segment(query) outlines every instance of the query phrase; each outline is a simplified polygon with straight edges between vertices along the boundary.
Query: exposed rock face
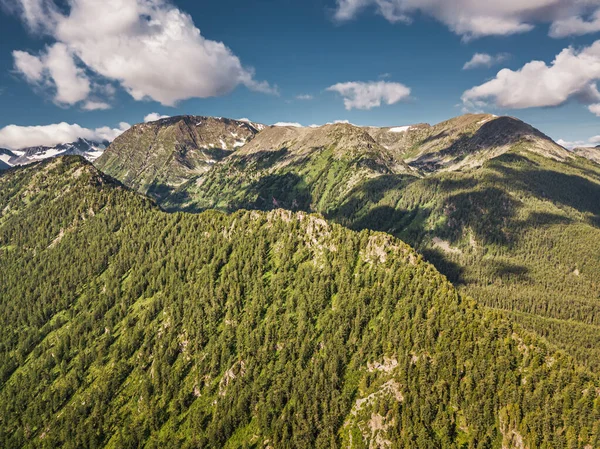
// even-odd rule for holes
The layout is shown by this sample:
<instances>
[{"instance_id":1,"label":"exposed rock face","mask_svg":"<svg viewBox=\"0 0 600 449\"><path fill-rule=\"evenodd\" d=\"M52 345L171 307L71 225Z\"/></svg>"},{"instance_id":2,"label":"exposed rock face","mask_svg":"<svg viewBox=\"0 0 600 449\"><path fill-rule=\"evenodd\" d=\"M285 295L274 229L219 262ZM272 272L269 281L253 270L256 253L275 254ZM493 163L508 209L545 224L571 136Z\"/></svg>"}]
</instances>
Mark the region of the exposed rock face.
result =
<instances>
[{"instance_id":1,"label":"exposed rock face","mask_svg":"<svg viewBox=\"0 0 600 449\"><path fill-rule=\"evenodd\" d=\"M343 195L359 183L383 175L400 174L422 176L443 171L455 171L479 167L489 160L516 149L534 152L553 159L562 161L575 157L571 153L531 126L517 119L486 114L467 114L435 125L421 124L391 128L360 127L348 124L331 124L318 127L264 126L245 120L232 120L221 118L186 116L174 117L135 126L116 139L96 164L100 169L133 188L171 206L172 194L185 190L185 208L194 202L197 189L207 182L212 186L218 178L231 185L251 184L265 177L285 177L285 188L296 188L298 183L307 184L309 192L315 182L323 184L323 190L334 184L333 195ZM277 207L293 207L302 200L290 197L290 204L280 203L285 195L274 195L260 187L257 198L264 203L271 202ZM174 201L180 208L182 196Z\"/></svg>"},{"instance_id":2,"label":"exposed rock face","mask_svg":"<svg viewBox=\"0 0 600 449\"><path fill-rule=\"evenodd\" d=\"M577 155L585 158L597 163L600 164L600 145L595 147L581 147L573 149L572 152Z\"/></svg>"},{"instance_id":3,"label":"exposed rock face","mask_svg":"<svg viewBox=\"0 0 600 449\"><path fill-rule=\"evenodd\" d=\"M392 173L411 171L409 167L391 151L380 144L364 129L348 124L333 124L315 128L279 127L272 127L264 130L251 142L242 148L233 157L239 157L268 152L285 152L286 157L279 160L277 166L286 165L291 163L304 161L330 149L333 157L339 160L359 159L368 160L377 171Z\"/></svg>"},{"instance_id":4,"label":"exposed rock face","mask_svg":"<svg viewBox=\"0 0 600 449\"><path fill-rule=\"evenodd\" d=\"M107 141L101 142L96 142L81 138L74 142L61 144L54 146L39 146L23 148L19 150L0 149L0 163L2 162L9 166L24 165L50 158L61 156L75 155L84 157L89 161L93 161L99 157L109 144Z\"/></svg>"},{"instance_id":5,"label":"exposed rock face","mask_svg":"<svg viewBox=\"0 0 600 449\"><path fill-rule=\"evenodd\" d=\"M251 123L220 118L192 116L179 116L136 125L116 139L97 162L97 166L103 171L142 193L159 198L170 190L196 175L206 172L211 166L251 140L258 131Z\"/></svg>"},{"instance_id":6,"label":"exposed rock face","mask_svg":"<svg viewBox=\"0 0 600 449\"><path fill-rule=\"evenodd\" d=\"M487 114L467 114L441 123L434 126L419 125L396 128L368 128L367 131L380 143L395 153L410 165L426 172L434 172L442 170L450 171L481 166L485 161L501 155L518 145L527 150L558 160L566 160L573 157L570 153L547 136L531 126L517 119L510 117L498 117Z\"/></svg>"}]
</instances>

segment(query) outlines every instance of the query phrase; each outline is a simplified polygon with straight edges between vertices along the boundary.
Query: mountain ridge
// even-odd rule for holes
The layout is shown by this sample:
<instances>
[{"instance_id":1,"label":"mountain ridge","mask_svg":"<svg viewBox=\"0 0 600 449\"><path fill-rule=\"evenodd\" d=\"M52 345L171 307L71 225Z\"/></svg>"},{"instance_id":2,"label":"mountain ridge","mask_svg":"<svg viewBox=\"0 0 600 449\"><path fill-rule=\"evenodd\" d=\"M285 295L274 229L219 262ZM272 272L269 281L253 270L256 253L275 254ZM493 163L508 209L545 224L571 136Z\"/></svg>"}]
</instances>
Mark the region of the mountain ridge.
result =
<instances>
[{"instance_id":1,"label":"mountain ridge","mask_svg":"<svg viewBox=\"0 0 600 449\"><path fill-rule=\"evenodd\" d=\"M253 138L258 131L251 122L200 116L179 116L161 119L157 121L135 125L127 131L115 139L101 157L96 161L96 165L107 173L120 179L142 193L148 193L160 196L164 195L163 186L169 188L176 187L191 177L206 172L214 164Z\"/></svg>"},{"instance_id":2,"label":"mountain ridge","mask_svg":"<svg viewBox=\"0 0 600 449\"><path fill-rule=\"evenodd\" d=\"M600 165L600 145L593 147L577 147L572 150L573 153L579 156L583 157L592 161Z\"/></svg>"},{"instance_id":3,"label":"mountain ridge","mask_svg":"<svg viewBox=\"0 0 600 449\"><path fill-rule=\"evenodd\" d=\"M14 150L0 149L0 160L10 166L26 165L32 163L42 160L59 156L70 155L80 155L92 162L99 157L109 144L109 141L98 142L80 138L74 142L59 144L52 146L40 146L26 147Z\"/></svg>"},{"instance_id":4,"label":"mountain ridge","mask_svg":"<svg viewBox=\"0 0 600 449\"><path fill-rule=\"evenodd\" d=\"M121 185L80 158L66 156L0 174L0 299L1 314L0 339L0 444L5 447L236 447L359 448L380 445L420 448L493 447L596 447L600 441L599 380L562 352L554 352L544 342L457 292L447 279L406 244L389 235L368 230L354 232L310 213L239 211L229 215L213 211L196 215L164 213L152 202Z\"/></svg>"}]
</instances>

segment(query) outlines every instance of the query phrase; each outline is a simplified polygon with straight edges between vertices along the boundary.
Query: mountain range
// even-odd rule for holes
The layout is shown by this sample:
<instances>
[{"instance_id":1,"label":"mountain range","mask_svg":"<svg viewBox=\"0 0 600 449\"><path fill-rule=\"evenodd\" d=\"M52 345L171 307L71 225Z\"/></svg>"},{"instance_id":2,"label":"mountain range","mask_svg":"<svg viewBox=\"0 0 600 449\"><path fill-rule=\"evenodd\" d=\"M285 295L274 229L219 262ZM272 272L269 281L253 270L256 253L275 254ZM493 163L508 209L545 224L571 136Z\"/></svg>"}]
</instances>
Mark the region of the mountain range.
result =
<instances>
[{"instance_id":1,"label":"mountain range","mask_svg":"<svg viewBox=\"0 0 600 449\"><path fill-rule=\"evenodd\" d=\"M188 144L187 124L202 121L193 117L177 117L157 122L146 128L142 138L132 139L133 132L126 132L95 162L101 170L143 193L153 196L165 210L196 212L213 209L231 212L241 209L272 210L282 208L296 211L319 212L327 219L356 230L371 229L390 233L417 249L464 292L545 337L557 347L566 350L592 369L600 368L600 306L598 302L600 262L600 201L600 166L563 148L538 130L514 118L472 113L432 126L425 124L391 128L358 127L350 124L334 124L317 127L269 127L248 135L248 143L225 151L222 158L194 173L187 168L193 164L179 150ZM157 135L156 126L175 140L160 147L170 155L170 165L142 162L148 147L146 140ZM196 138L190 151L203 153L215 142L232 136L221 118L209 144L199 144ZM137 176L137 166L144 166L143 173L153 173L151 178ZM186 176L169 178L175 167Z\"/></svg>"},{"instance_id":2,"label":"mountain range","mask_svg":"<svg viewBox=\"0 0 600 449\"><path fill-rule=\"evenodd\" d=\"M322 448L326 447L497 448L599 447L600 441L600 383L596 375L576 365L573 358L459 292L413 249L389 234L372 231L355 232L311 214L281 210L169 214L78 157L61 157L6 172L0 179L0 444L4 447L101 447Z\"/></svg>"},{"instance_id":3,"label":"mountain range","mask_svg":"<svg viewBox=\"0 0 600 449\"><path fill-rule=\"evenodd\" d=\"M109 141L99 142L95 142L81 138L74 142L61 144L54 146L38 146L22 148L18 150L12 150L0 148L0 170L9 168L13 166L24 165L50 158L67 155L79 155L85 157L88 161L93 161L98 158L109 145Z\"/></svg>"},{"instance_id":4,"label":"mountain range","mask_svg":"<svg viewBox=\"0 0 600 449\"><path fill-rule=\"evenodd\" d=\"M317 127L273 126L222 118L182 116L136 125L116 139L93 164L78 156L63 156L4 171L0 178L0 447L17 447L412 448L593 449L600 446L600 167L591 149L568 151L537 129L515 118L472 113L437 124L379 128L339 123Z\"/></svg>"}]
</instances>

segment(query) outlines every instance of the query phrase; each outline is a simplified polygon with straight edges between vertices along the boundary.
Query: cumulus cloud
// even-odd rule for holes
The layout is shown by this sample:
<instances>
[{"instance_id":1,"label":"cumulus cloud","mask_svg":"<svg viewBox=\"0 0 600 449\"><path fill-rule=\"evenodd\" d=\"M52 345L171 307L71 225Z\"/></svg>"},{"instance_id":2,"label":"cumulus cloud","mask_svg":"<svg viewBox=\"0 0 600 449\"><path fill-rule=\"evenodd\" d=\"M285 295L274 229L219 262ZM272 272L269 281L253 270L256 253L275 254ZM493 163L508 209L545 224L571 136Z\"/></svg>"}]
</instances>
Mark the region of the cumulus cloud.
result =
<instances>
[{"instance_id":1,"label":"cumulus cloud","mask_svg":"<svg viewBox=\"0 0 600 449\"><path fill-rule=\"evenodd\" d=\"M596 115L600 117L600 103L596 103L598 104L593 104L588 106L589 111Z\"/></svg>"},{"instance_id":2,"label":"cumulus cloud","mask_svg":"<svg viewBox=\"0 0 600 449\"><path fill-rule=\"evenodd\" d=\"M485 68L489 68L494 65L499 64L509 59L510 55L506 53L502 53L494 55L492 55L485 53L475 53L471 59L463 66L463 70L467 70L485 67Z\"/></svg>"},{"instance_id":3,"label":"cumulus cloud","mask_svg":"<svg viewBox=\"0 0 600 449\"><path fill-rule=\"evenodd\" d=\"M280 127L293 127L302 128L303 126L302 124L295 122L278 122L274 124L271 126Z\"/></svg>"},{"instance_id":4,"label":"cumulus cloud","mask_svg":"<svg viewBox=\"0 0 600 449\"><path fill-rule=\"evenodd\" d=\"M343 97L346 110L357 109L361 109L366 110L381 106L382 102L391 105L406 99L410 96L411 90L401 83L378 81L379 82L349 82L336 84L327 88L327 91L337 92Z\"/></svg>"},{"instance_id":5,"label":"cumulus cloud","mask_svg":"<svg viewBox=\"0 0 600 449\"><path fill-rule=\"evenodd\" d=\"M12 10L17 10L31 30L45 34L56 41L40 54L36 55L21 51L13 52L15 67L29 82L52 87L55 91L55 101L64 104L74 104L86 100L91 93L91 76L119 84L136 100L152 99L166 105L173 105L184 99L213 97L227 94L240 85L259 92L277 94L277 88L255 78L254 70L243 65L240 60L225 44L204 38L190 16L166 0L68 0L69 12L63 13L52 0L16 0Z\"/></svg>"},{"instance_id":6,"label":"cumulus cloud","mask_svg":"<svg viewBox=\"0 0 600 449\"><path fill-rule=\"evenodd\" d=\"M90 140L102 141L106 140L111 141L131 127L129 124L124 122L120 123L118 128L103 127L94 129L85 128L77 124L70 124L63 122L62 123L40 126L27 126L9 125L0 129L0 147L4 147L13 150L35 146L52 146L63 143L67 143L75 141L80 138L84 138Z\"/></svg>"},{"instance_id":7,"label":"cumulus cloud","mask_svg":"<svg viewBox=\"0 0 600 449\"><path fill-rule=\"evenodd\" d=\"M89 111L102 110L107 110L111 108L111 105L105 102L90 100L83 104L82 109Z\"/></svg>"},{"instance_id":8,"label":"cumulus cloud","mask_svg":"<svg viewBox=\"0 0 600 449\"><path fill-rule=\"evenodd\" d=\"M301 100L312 100L314 97L312 95L308 94L304 94L296 96L296 99Z\"/></svg>"},{"instance_id":9,"label":"cumulus cloud","mask_svg":"<svg viewBox=\"0 0 600 449\"><path fill-rule=\"evenodd\" d=\"M144 117L144 122L146 123L155 121L166 118L167 118L171 117L167 115L162 115L158 113L154 112L149 114Z\"/></svg>"},{"instance_id":10,"label":"cumulus cloud","mask_svg":"<svg viewBox=\"0 0 600 449\"><path fill-rule=\"evenodd\" d=\"M597 27L598 21L595 15L591 22L582 19L600 7L600 0L514 0L492 1L460 0L338 0L334 18L340 22L355 18L362 10L373 6L379 14L392 23L402 22L410 23L415 15L420 13L432 17L448 26L453 32L467 39L493 35L509 35L531 31L537 23L552 23L551 35L555 37L580 33L584 29L590 32ZM578 21L575 25L572 20Z\"/></svg>"},{"instance_id":11,"label":"cumulus cloud","mask_svg":"<svg viewBox=\"0 0 600 449\"><path fill-rule=\"evenodd\" d=\"M542 61L531 61L518 70L502 69L492 80L464 92L462 99L464 105L469 108L480 108L490 104L503 108L520 109L525 108L558 106L572 99L577 100L585 104L591 104L590 109L593 113L600 112L600 94L595 83L600 79L600 40L590 46L577 50L571 47L565 49L559 53L550 65Z\"/></svg>"},{"instance_id":12,"label":"cumulus cloud","mask_svg":"<svg viewBox=\"0 0 600 449\"><path fill-rule=\"evenodd\" d=\"M560 20L553 23L550 29L550 36L557 38L560 38L570 36L578 36L593 33L600 31L600 9L596 10L587 21L583 16L575 16Z\"/></svg>"},{"instance_id":13,"label":"cumulus cloud","mask_svg":"<svg viewBox=\"0 0 600 449\"><path fill-rule=\"evenodd\" d=\"M600 135L596 135L586 140L582 140L570 141L561 139L557 140L558 144L566 148L571 149L579 147L586 147L595 146L600 144Z\"/></svg>"}]
</instances>

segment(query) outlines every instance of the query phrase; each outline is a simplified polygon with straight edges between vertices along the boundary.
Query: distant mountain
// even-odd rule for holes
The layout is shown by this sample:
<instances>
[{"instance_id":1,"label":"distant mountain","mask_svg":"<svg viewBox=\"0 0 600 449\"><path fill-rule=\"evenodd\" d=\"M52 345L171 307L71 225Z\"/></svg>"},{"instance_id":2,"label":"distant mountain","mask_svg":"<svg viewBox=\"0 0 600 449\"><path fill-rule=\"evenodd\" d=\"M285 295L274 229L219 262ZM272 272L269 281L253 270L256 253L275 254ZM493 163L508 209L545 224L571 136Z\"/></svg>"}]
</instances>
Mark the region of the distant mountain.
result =
<instances>
[{"instance_id":1,"label":"distant mountain","mask_svg":"<svg viewBox=\"0 0 600 449\"><path fill-rule=\"evenodd\" d=\"M154 122L135 125L116 139L96 163L100 169L138 191L156 197L164 197L174 188L193 177L206 172L215 164L250 141L262 127L252 122L209 117L191 116L178 116L159 120Z\"/></svg>"},{"instance_id":2,"label":"distant mountain","mask_svg":"<svg viewBox=\"0 0 600 449\"><path fill-rule=\"evenodd\" d=\"M53 146L41 146L22 148L18 150L4 150L0 149L0 160L11 166L20 165L25 165L53 157L69 155L77 155L85 157L88 161L93 161L99 157L109 144L107 141L101 142L96 142L83 139L78 139L77 141Z\"/></svg>"},{"instance_id":3,"label":"distant mountain","mask_svg":"<svg viewBox=\"0 0 600 449\"><path fill-rule=\"evenodd\" d=\"M126 448L149 447L226 448L516 448L600 448L600 383L597 375L578 366L572 358L463 295L409 246L388 234L366 230L358 233L303 211L239 211L229 215L213 211L196 214L165 214L150 200L126 188L79 157L61 157L0 174L0 447ZM379 155L373 162L363 161L368 144L377 149L362 132L334 126L315 136L321 143L340 132L340 139L365 140L349 160L371 165L369 175L382 170L380 178L395 177L393 161ZM535 181L540 167L507 154L506 169L525 171ZM542 234L552 229L542 225L540 241L550 271L555 253L551 242ZM494 193L482 190L484 199L463 198L472 208L493 207ZM455 195L473 185L444 177ZM340 148L330 148L332 159L319 157L315 161L337 164ZM507 264L497 270L533 277ZM443 228L459 218L451 209ZM592 270L594 266L580 265L581 276ZM502 173L502 164L483 169ZM386 195L382 183L374 195ZM536 165L545 160L534 154ZM496 253L509 252L498 245Z\"/></svg>"},{"instance_id":4,"label":"distant mountain","mask_svg":"<svg viewBox=\"0 0 600 449\"><path fill-rule=\"evenodd\" d=\"M600 164L600 145L595 147L583 147L575 148L571 151L577 155L583 157L599 164Z\"/></svg>"},{"instance_id":5,"label":"distant mountain","mask_svg":"<svg viewBox=\"0 0 600 449\"><path fill-rule=\"evenodd\" d=\"M378 142L397 153L410 165L427 172L434 172L442 170L453 171L481 166L486 161L503 154L520 145L528 150L554 159L563 161L572 158L569 152L550 138L531 126L517 119L510 117L499 117L487 114L468 114L431 126L425 124L394 128L368 128L369 132Z\"/></svg>"},{"instance_id":6,"label":"distant mountain","mask_svg":"<svg viewBox=\"0 0 600 449\"><path fill-rule=\"evenodd\" d=\"M0 148L0 170L4 170L9 168L12 166L10 163L11 160L16 158L17 156L9 150L8 149Z\"/></svg>"}]
</instances>

